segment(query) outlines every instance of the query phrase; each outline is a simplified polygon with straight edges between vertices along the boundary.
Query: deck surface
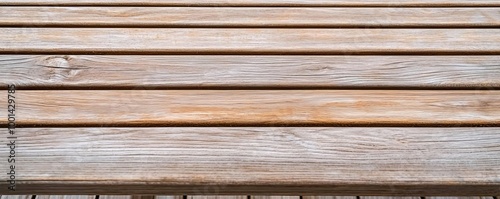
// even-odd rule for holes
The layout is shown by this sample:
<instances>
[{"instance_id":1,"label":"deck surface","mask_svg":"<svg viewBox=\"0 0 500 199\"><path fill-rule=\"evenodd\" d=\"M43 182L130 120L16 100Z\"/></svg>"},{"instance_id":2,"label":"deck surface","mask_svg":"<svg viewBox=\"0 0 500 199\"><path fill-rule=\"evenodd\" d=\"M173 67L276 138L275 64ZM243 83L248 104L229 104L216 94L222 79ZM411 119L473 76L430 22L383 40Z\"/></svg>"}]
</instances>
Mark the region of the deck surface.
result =
<instances>
[{"instance_id":1,"label":"deck surface","mask_svg":"<svg viewBox=\"0 0 500 199\"><path fill-rule=\"evenodd\" d=\"M495 199L500 193L500 45L500 0L140 0L2 0L0 4L0 85L0 114L7 116L0 121L4 133L0 140L0 168L5 173L0 181L0 199L155 199L390 199L376 196L406 196L392 199ZM16 192L7 189L14 181ZM444 198L436 196L470 196Z\"/></svg>"}]
</instances>

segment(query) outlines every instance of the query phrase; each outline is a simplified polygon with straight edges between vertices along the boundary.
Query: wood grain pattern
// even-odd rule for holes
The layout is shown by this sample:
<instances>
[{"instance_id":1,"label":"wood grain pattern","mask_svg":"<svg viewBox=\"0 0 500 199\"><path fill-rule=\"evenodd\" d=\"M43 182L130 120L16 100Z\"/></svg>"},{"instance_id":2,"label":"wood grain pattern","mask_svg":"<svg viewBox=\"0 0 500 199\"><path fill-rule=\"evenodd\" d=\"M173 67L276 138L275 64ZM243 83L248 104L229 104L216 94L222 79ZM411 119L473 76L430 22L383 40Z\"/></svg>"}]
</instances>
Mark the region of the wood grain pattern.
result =
<instances>
[{"instance_id":1,"label":"wood grain pattern","mask_svg":"<svg viewBox=\"0 0 500 199\"><path fill-rule=\"evenodd\" d=\"M166 29L162 28L149 28L145 29L131 28L0 28L0 53L77 53L88 54L99 53L150 54L342 54L430 54L500 54L500 29L268 29L231 29L219 28L213 29L199 28L195 29L183 28Z\"/></svg>"},{"instance_id":2,"label":"wood grain pattern","mask_svg":"<svg viewBox=\"0 0 500 199\"><path fill-rule=\"evenodd\" d=\"M0 55L0 84L15 84L18 89L66 88L93 89L127 88L133 89L206 88L239 88L243 87L260 88L365 88L437 88L496 89L500 88L500 56L155 56L119 55L109 56L95 55Z\"/></svg>"},{"instance_id":3,"label":"wood grain pattern","mask_svg":"<svg viewBox=\"0 0 500 199\"><path fill-rule=\"evenodd\" d=\"M403 0L405 1L397 0L270 0L233 0L231 1L225 0L152 0L79 0L5 0L0 1L0 5L103 5L126 6L208 6L385 6L466 6L500 6L499 2L495 0Z\"/></svg>"},{"instance_id":4,"label":"wood grain pattern","mask_svg":"<svg viewBox=\"0 0 500 199\"><path fill-rule=\"evenodd\" d=\"M500 8L347 8L281 8L244 7L240 8L230 7L219 7L213 8L195 7L191 8L181 7L12 7L0 7L0 26L68 26L73 27L77 26L104 27L329 27L333 28L346 27L360 27L364 28L371 27L500 27Z\"/></svg>"},{"instance_id":5,"label":"wood grain pattern","mask_svg":"<svg viewBox=\"0 0 500 199\"><path fill-rule=\"evenodd\" d=\"M433 91L411 90L406 91L394 90L202 90L81 90L55 90L23 91L16 91L16 100L17 110L16 121L19 126L135 126L152 125L156 126L223 125L264 126L273 125L324 125L328 126L347 125L394 125L398 126L419 125L427 126L456 125L460 126L479 125L498 125L500 121L500 91L477 90L467 91ZM1 95L0 104L7 104L6 99L7 95ZM0 109L6 114L7 105ZM0 124L5 125L7 120L2 120Z\"/></svg>"},{"instance_id":6,"label":"wood grain pattern","mask_svg":"<svg viewBox=\"0 0 500 199\"><path fill-rule=\"evenodd\" d=\"M95 199L95 195L38 195L37 194L36 199Z\"/></svg>"},{"instance_id":7,"label":"wood grain pattern","mask_svg":"<svg viewBox=\"0 0 500 199\"><path fill-rule=\"evenodd\" d=\"M206 195L202 195L188 196L188 199L247 199L247 196L245 195L223 196L219 195L211 195L214 194L220 194L218 193L217 193L219 188L215 189L216 188L211 189L207 188L208 189L204 190Z\"/></svg>"},{"instance_id":8,"label":"wood grain pattern","mask_svg":"<svg viewBox=\"0 0 500 199\"><path fill-rule=\"evenodd\" d=\"M20 156L16 159L18 183L17 192L68 194L72 193L145 194L166 194L193 193L208 186L218 186L221 195L238 193L295 195L299 193L325 195L447 195L494 195L500 192L499 168L500 154L500 128L282 128L202 128L18 128L16 134L21 144L16 153ZM6 167L6 161L1 161L0 166ZM9 152L3 149L0 154L5 155ZM0 144L5 145L7 140L2 139ZM0 181L3 187L8 182ZM9 190L0 189L1 194Z\"/></svg>"},{"instance_id":9,"label":"wood grain pattern","mask_svg":"<svg viewBox=\"0 0 500 199\"><path fill-rule=\"evenodd\" d=\"M99 199L132 199L132 196L128 195L101 195L100 194Z\"/></svg>"},{"instance_id":10,"label":"wood grain pattern","mask_svg":"<svg viewBox=\"0 0 500 199\"><path fill-rule=\"evenodd\" d=\"M32 195L1 195L0 198L3 199L31 199L32 197ZM8 193L4 193L2 194L6 194Z\"/></svg>"},{"instance_id":11,"label":"wood grain pattern","mask_svg":"<svg viewBox=\"0 0 500 199\"><path fill-rule=\"evenodd\" d=\"M356 199L356 196L302 196L303 199Z\"/></svg>"},{"instance_id":12,"label":"wood grain pattern","mask_svg":"<svg viewBox=\"0 0 500 199\"><path fill-rule=\"evenodd\" d=\"M421 197L403 197L387 196L361 196L360 199L421 199ZM427 199L427 198L428 197L424 198ZM457 197L456 199L458 199Z\"/></svg>"},{"instance_id":13,"label":"wood grain pattern","mask_svg":"<svg viewBox=\"0 0 500 199\"><path fill-rule=\"evenodd\" d=\"M252 196L251 199L300 199L300 196Z\"/></svg>"}]
</instances>

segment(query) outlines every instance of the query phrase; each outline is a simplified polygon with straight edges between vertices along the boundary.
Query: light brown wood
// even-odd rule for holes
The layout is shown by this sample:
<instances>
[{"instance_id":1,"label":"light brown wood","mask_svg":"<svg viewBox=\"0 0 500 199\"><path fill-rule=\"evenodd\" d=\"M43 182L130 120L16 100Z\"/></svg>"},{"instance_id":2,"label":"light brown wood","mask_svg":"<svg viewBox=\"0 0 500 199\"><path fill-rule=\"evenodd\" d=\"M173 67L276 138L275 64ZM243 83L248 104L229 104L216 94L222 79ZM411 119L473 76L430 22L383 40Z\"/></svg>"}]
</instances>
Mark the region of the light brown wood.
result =
<instances>
[{"instance_id":1,"label":"light brown wood","mask_svg":"<svg viewBox=\"0 0 500 199\"><path fill-rule=\"evenodd\" d=\"M300 199L300 196L252 196L251 199Z\"/></svg>"},{"instance_id":2,"label":"light brown wood","mask_svg":"<svg viewBox=\"0 0 500 199\"><path fill-rule=\"evenodd\" d=\"M32 195L1 195L0 198L3 199L31 199L32 197ZM2 194L6 194L8 193L4 193Z\"/></svg>"},{"instance_id":3,"label":"light brown wood","mask_svg":"<svg viewBox=\"0 0 500 199\"><path fill-rule=\"evenodd\" d=\"M494 195L500 192L498 179L500 155L500 128L282 128L201 128L18 128L16 133L20 145L16 152L20 155L16 160L18 182L17 193L85 194L90 193L127 194L173 194L186 193L191 194L210 185L224 186L220 194L248 193L253 194L297 195L301 193L307 195L422 195ZM1 161L0 166L5 168L7 161ZM0 186L6 186L6 182L0 180ZM6 193L8 189L0 189L0 193ZM0 144L5 146L6 140L2 139Z\"/></svg>"},{"instance_id":4,"label":"light brown wood","mask_svg":"<svg viewBox=\"0 0 500 199\"><path fill-rule=\"evenodd\" d=\"M306 199L356 199L356 196L304 196L301 198Z\"/></svg>"},{"instance_id":5,"label":"light brown wood","mask_svg":"<svg viewBox=\"0 0 500 199\"><path fill-rule=\"evenodd\" d=\"M135 126L152 125L156 126L227 125L266 125L325 125L329 126L346 125L386 125L406 126L420 125L427 126L456 125L460 126L479 125L498 125L500 121L500 91L488 90L451 91L399 90L114 90L52 90L28 91L18 90L15 95L17 110L16 121L18 125L25 126ZM7 104L7 95L0 95L0 104ZM5 113L7 106L3 106L0 110ZM1 120L0 124L5 125L7 120Z\"/></svg>"},{"instance_id":6,"label":"light brown wood","mask_svg":"<svg viewBox=\"0 0 500 199\"><path fill-rule=\"evenodd\" d=\"M38 195L37 194L36 199L95 199L96 196L94 195Z\"/></svg>"},{"instance_id":7,"label":"light brown wood","mask_svg":"<svg viewBox=\"0 0 500 199\"><path fill-rule=\"evenodd\" d=\"M183 196L182 195L172 196L161 195L157 195L156 194L155 199L183 199Z\"/></svg>"},{"instance_id":8,"label":"light brown wood","mask_svg":"<svg viewBox=\"0 0 500 199\"><path fill-rule=\"evenodd\" d=\"M0 84L15 84L18 89L65 88L98 88L157 89L180 88L234 88L247 87L288 88L350 88L355 87L364 88L368 87L373 88L460 88L493 90L500 88L500 56L155 56L117 55L113 56L87 55L0 55Z\"/></svg>"},{"instance_id":9,"label":"light brown wood","mask_svg":"<svg viewBox=\"0 0 500 199\"><path fill-rule=\"evenodd\" d=\"M184 7L0 7L0 26L58 26L123 27L330 27L334 28L345 27L359 27L363 28L372 27L500 27L500 8L290 8L222 7L211 8L203 7L188 8Z\"/></svg>"},{"instance_id":10,"label":"light brown wood","mask_svg":"<svg viewBox=\"0 0 500 199\"><path fill-rule=\"evenodd\" d=\"M220 189L225 187L219 187L221 186L215 187L207 186L207 188L203 190L204 193L202 194L208 194L206 195L202 195L188 196L188 199L247 199L247 196L245 195L231 196L211 195L214 194L219 194Z\"/></svg>"},{"instance_id":11,"label":"light brown wood","mask_svg":"<svg viewBox=\"0 0 500 199\"><path fill-rule=\"evenodd\" d=\"M421 199L421 197L403 197L387 196L361 196L360 199Z\"/></svg>"},{"instance_id":12,"label":"light brown wood","mask_svg":"<svg viewBox=\"0 0 500 199\"><path fill-rule=\"evenodd\" d=\"M198 29L180 28L169 29L161 28L148 28L144 29L132 28L0 28L0 53L82 53L89 54L98 53L153 54L315 54L418 54L500 54L500 29L268 29L228 29L222 28L217 29L196 28Z\"/></svg>"},{"instance_id":13,"label":"light brown wood","mask_svg":"<svg viewBox=\"0 0 500 199\"><path fill-rule=\"evenodd\" d=\"M403 0L405 1L397 0L234 0L230 1L226 0L100 0L102 1L96 0L0 0L0 5L115 5L122 6L126 5L155 6L500 6L499 2L495 0Z\"/></svg>"},{"instance_id":14,"label":"light brown wood","mask_svg":"<svg viewBox=\"0 0 500 199\"><path fill-rule=\"evenodd\" d=\"M132 199L132 196L128 195L101 195L100 194L99 199Z\"/></svg>"}]
</instances>

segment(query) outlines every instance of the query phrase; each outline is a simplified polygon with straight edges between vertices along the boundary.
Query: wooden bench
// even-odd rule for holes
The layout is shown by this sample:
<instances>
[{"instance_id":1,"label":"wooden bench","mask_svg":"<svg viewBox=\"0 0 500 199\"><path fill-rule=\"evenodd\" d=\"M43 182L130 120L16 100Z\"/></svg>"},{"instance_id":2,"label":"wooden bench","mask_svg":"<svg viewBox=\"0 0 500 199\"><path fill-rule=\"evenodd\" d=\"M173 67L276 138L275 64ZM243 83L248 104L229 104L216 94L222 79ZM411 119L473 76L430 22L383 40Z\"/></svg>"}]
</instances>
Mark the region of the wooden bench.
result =
<instances>
[{"instance_id":1,"label":"wooden bench","mask_svg":"<svg viewBox=\"0 0 500 199\"><path fill-rule=\"evenodd\" d=\"M499 0L157 0L1 0L0 5L0 84L7 85L0 96L1 126L6 129L0 140L2 145L0 167L5 174L0 182L0 194L154 195L215 194L240 195L317 195L496 196L500 195L500 90L500 8Z\"/></svg>"}]
</instances>

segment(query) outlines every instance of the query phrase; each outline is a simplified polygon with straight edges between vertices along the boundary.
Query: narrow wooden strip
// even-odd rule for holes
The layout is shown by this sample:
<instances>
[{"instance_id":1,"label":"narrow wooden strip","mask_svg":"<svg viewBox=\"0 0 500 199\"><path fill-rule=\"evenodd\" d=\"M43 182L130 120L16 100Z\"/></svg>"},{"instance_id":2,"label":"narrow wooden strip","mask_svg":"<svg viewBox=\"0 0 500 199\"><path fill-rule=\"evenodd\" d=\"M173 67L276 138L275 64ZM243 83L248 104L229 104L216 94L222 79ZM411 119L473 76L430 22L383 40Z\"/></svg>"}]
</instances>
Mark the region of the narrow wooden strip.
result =
<instances>
[{"instance_id":1,"label":"narrow wooden strip","mask_svg":"<svg viewBox=\"0 0 500 199\"><path fill-rule=\"evenodd\" d=\"M194 193L211 185L225 186L219 194L249 193L257 195L270 194L295 195L299 193L314 195L385 195L461 195L498 194L500 184L498 163L500 159L500 128L208 128L17 128L16 133L19 143L16 147L16 168L18 193L34 192L41 193L90 193L135 194L141 192L147 194ZM8 150L1 150L0 154L7 157ZM7 139L0 139L1 145L7 145ZM6 167L7 161L1 161L0 166ZM0 181L2 187L8 182ZM9 191L1 189L0 194Z\"/></svg>"},{"instance_id":2,"label":"narrow wooden strip","mask_svg":"<svg viewBox=\"0 0 500 199\"><path fill-rule=\"evenodd\" d=\"M29 91L18 90L15 95L17 124L23 126L103 126L132 126L153 125L157 126L226 125L266 125L370 125L394 125L398 126L417 125L430 126L441 125L498 125L500 121L500 91L479 90L475 91L436 91L414 90L407 91L395 90L203 90L79 90L51 90ZM7 114L7 93L0 95L1 112ZM1 120L0 124L6 125L7 120Z\"/></svg>"},{"instance_id":3,"label":"narrow wooden strip","mask_svg":"<svg viewBox=\"0 0 500 199\"><path fill-rule=\"evenodd\" d=\"M182 195L172 196L160 195L155 196L156 199L182 199L183 197Z\"/></svg>"},{"instance_id":4,"label":"narrow wooden strip","mask_svg":"<svg viewBox=\"0 0 500 199\"><path fill-rule=\"evenodd\" d=\"M500 27L500 8L347 8L261 8L251 7L238 8L232 7L210 8L196 7L192 8L180 7L0 7L0 26L92 26L111 27L115 26L138 27L332 27L336 28L341 27Z\"/></svg>"},{"instance_id":5,"label":"narrow wooden strip","mask_svg":"<svg viewBox=\"0 0 500 199\"><path fill-rule=\"evenodd\" d=\"M38 195L37 194L36 199L95 199L95 195Z\"/></svg>"},{"instance_id":6,"label":"narrow wooden strip","mask_svg":"<svg viewBox=\"0 0 500 199\"><path fill-rule=\"evenodd\" d=\"M399 0L233 0L231 1L223 0L149 0L75 0L5 0L0 1L0 5L82 5L94 5L133 6L500 6L499 2L495 0L407 0L403 1Z\"/></svg>"},{"instance_id":7,"label":"narrow wooden strip","mask_svg":"<svg viewBox=\"0 0 500 199\"><path fill-rule=\"evenodd\" d=\"M196 29L181 28L175 29L149 28L145 29L129 28L0 28L0 53L87 53L164 54L174 53L191 54L351 54L355 53L362 54L430 54L500 54L500 29L223 29L206 29L202 28Z\"/></svg>"},{"instance_id":8,"label":"narrow wooden strip","mask_svg":"<svg viewBox=\"0 0 500 199\"><path fill-rule=\"evenodd\" d=\"M252 198L250 199L300 199L300 196L252 196Z\"/></svg>"},{"instance_id":9,"label":"narrow wooden strip","mask_svg":"<svg viewBox=\"0 0 500 199\"><path fill-rule=\"evenodd\" d=\"M404 197L388 196L360 196L360 199L421 199L421 197Z\"/></svg>"},{"instance_id":10,"label":"narrow wooden strip","mask_svg":"<svg viewBox=\"0 0 500 199\"><path fill-rule=\"evenodd\" d=\"M32 195L1 195L0 198L3 199L31 199L32 197ZM2 194L6 194L9 192L2 191Z\"/></svg>"},{"instance_id":11,"label":"narrow wooden strip","mask_svg":"<svg viewBox=\"0 0 500 199\"><path fill-rule=\"evenodd\" d=\"M128 195L101 195L100 194L99 199L132 199L132 196Z\"/></svg>"},{"instance_id":12,"label":"narrow wooden strip","mask_svg":"<svg viewBox=\"0 0 500 199\"><path fill-rule=\"evenodd\" d=\"M245 195L224 196L218 195L212 195L215 194L219 194L222 187L222 189L225 188L220 186L214 185L207 185L207 188L200 193L203 194L207 194L205 195L200 195L188 196L188 199L247 199L247 196Z\"/></svg>"},{"instance_id":13,"label":"narrow wooden strip","mask_svg":"<svg viewBox=\"0 0 500 199\"><path fill-rule=\"evenodd\" d=\"M117 55L111 56L93 55L0 55L0 84L15 84L18 89L71 88L95 89L100 88L156 89L177 88L231 88L248 87L257 88L261 87L280 88L349 88L353 87L366 88L408 87L417 88L462 88L491 90L500 88L500 56L155 56Z\"/></svg>"},{"instance_id":14,"label":"narrow wooden strip","mask_svg":"<svg viewBox=\"0 0 500 199\"><path fill-rule=\"evenodd\" d=\"M356 196L304 196L301 198L306 199L356 199Z\"/></svg>"}]
</instances>

